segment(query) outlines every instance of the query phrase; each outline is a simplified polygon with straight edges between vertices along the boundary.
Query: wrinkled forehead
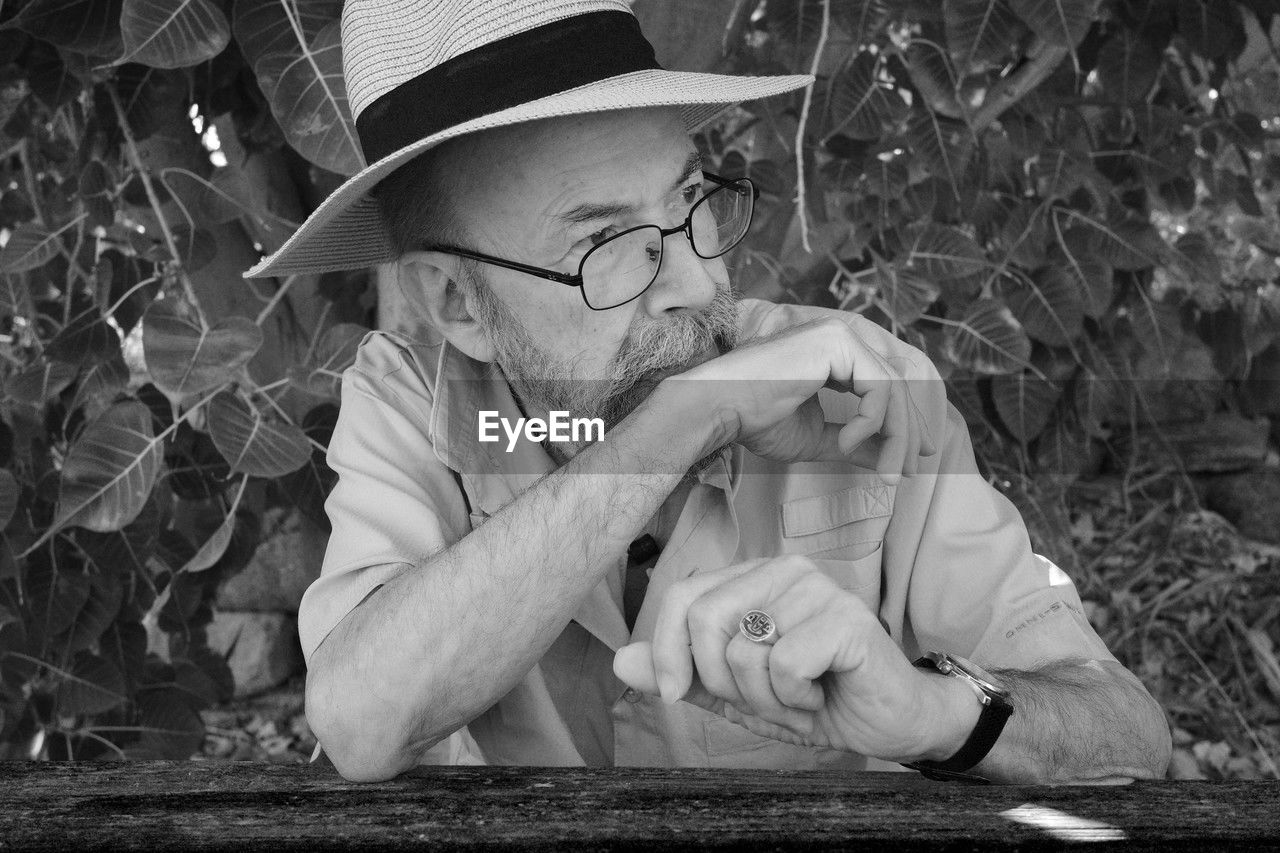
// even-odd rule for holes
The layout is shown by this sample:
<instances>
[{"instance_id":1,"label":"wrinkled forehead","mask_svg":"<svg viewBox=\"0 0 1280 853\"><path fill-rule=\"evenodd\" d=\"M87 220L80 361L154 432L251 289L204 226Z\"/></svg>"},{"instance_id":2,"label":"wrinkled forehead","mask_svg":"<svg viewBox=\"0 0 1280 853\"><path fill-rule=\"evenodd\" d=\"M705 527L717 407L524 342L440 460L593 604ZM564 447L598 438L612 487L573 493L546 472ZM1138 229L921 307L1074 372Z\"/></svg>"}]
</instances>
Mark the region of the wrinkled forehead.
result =
<instances>
[{"instance_id":1,"label":"wrinkled forehead","mask_svg":"<svg viewBox=\"0 0 1280 853\"><path fill-rule=\"evenodd\" d=\"M555 118L500 128L457 141L442 166L443 177L452 184L454 208L461 213L482 202L520 199L546 203L563 194L581 191L643 193L648 184L672 180L668 173L681 167L695 149L679 111L673 108L626 110Z\"/></svg>"}]
</instances>

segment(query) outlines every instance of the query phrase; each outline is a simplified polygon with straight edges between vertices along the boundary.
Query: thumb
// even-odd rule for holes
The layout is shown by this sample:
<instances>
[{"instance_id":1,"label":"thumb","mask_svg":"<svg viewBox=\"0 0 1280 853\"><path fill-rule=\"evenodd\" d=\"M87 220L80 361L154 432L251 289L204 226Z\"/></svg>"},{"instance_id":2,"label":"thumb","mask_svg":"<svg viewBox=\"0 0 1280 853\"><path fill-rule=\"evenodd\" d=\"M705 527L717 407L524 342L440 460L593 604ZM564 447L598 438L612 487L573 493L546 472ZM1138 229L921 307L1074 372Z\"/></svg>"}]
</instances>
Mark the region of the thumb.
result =
<instances>
[{"instance_id":1,"label":"thumb","mask_svg":"<svg viewBox=\"0 0 1280 853\"><path fill-rule=\"evenodd\" d=\"M652 645L647 641L639 641L622 647L616 652L613 667L615 675L630 687L640 692L652 695L660 695L656 674L653 666ZM706 690L694 673L690 688L680 699L723 716L726 703Z\"/></svg>"}]
</instances>

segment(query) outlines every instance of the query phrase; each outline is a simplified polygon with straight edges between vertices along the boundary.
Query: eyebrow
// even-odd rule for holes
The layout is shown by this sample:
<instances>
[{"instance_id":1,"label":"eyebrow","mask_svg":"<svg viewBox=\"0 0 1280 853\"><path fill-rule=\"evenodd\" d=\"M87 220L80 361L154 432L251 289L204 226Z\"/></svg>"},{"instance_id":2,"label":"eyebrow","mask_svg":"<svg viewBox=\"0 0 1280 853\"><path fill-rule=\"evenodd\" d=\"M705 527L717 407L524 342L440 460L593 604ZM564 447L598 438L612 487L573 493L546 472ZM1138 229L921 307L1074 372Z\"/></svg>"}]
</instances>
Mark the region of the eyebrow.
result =
<instances>
[{"instance_id":1,"label":"eyebrow","mask_svg":"<svg viewBox=\"0 0 1280 853\"><path fill-rule=\"evenodd\" d=\"M557 216L557 220L563 223L572 225L614 218L634 211L634 206L615 202L613 203L587 203L581 204ZM696 151L687 156L680 175L672 184L672 191L679 188L684 182L702 169L702 156Z\"/></svg>"}]
</instances>

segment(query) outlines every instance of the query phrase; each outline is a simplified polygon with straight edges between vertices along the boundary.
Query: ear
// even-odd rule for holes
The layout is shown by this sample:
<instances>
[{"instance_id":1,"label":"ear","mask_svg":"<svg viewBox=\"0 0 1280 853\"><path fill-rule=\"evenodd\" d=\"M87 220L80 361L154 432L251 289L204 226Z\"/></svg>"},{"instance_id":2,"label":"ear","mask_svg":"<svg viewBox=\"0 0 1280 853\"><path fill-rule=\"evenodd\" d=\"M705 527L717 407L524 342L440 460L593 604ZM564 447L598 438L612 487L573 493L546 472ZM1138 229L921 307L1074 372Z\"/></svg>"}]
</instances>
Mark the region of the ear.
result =
<instances>
[{"instance_id":1,"label":"ear","mask_svg":"<svg viewBox=\"0 0 1280 853\"><path fill-rule=\"evenodd\" d=\"M493 362L496 357L488 332L476 321L470 301L457 284L461 261L455 256L433 251L415 251L406 253L399 258L399 286L410 309L433 325L450 344L473 359L484 362Z\"/></svg>"}]
</instances>

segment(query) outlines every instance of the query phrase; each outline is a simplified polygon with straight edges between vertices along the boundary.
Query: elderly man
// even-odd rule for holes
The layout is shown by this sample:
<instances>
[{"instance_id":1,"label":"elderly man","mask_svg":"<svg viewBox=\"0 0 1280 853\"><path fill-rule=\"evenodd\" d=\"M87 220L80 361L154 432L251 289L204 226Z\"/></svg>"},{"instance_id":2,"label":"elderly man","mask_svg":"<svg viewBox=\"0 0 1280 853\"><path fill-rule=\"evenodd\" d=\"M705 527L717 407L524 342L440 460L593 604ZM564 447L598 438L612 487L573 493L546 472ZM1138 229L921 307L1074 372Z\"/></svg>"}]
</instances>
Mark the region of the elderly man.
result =
<instances>
[{"instance_id":1,"label":"elderly man","mask_svg":"<svg viewBox=\"0 0 1280 853\"><path fill-rule=\"evenodd\" d=\"M250 274L339 268L395 259L406 300L443 338L434 345L373 333L347 374L329 461L340 478L327 506L334 528L320 579L308 590L300 615L310 723L340 772L351 779L385 779L416 765L432 746L466 725L484 760L495 763L866 769L869 758L905 763L930 775L1018 781L1110 781L1163 774L1171 745L1161 710L1091 630L1071 581L1031 550L1018 513L978 475L966 430L927 357L857 315L735 300L724 255L746 235L755 196L750 183L708 173L688 134L731 104L807 86L809 78L737 78L662 71L621 0L440 2L349 3L343 17L347 83L369 167L341 187L284 247ZM544 428L557 411L602 422L606 433L588 440ZM483 423L507 423L511 440L487 441Z\"/></svg>"}]
</instances>

